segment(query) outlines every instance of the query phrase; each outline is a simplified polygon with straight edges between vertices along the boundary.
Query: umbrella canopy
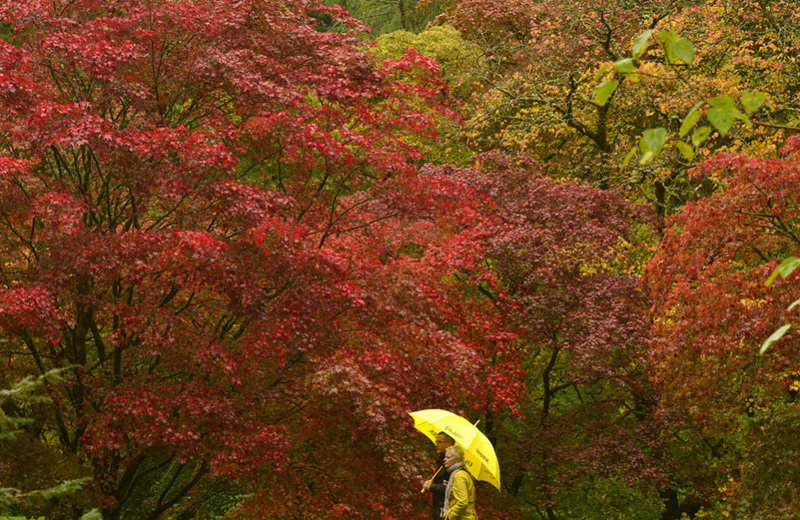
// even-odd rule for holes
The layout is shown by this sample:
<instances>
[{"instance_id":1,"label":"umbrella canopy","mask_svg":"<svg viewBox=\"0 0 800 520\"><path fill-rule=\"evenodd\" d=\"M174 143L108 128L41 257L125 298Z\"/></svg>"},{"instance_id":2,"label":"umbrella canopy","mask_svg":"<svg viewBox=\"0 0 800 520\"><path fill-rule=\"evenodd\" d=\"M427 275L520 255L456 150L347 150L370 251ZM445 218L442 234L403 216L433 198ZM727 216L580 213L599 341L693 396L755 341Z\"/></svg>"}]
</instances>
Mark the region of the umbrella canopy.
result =
<instances>
[{"instance_id":1,"label":"umbrella canopy","mask_svg":"<svg viewBox=\"0 0 800 520\"><path fill-rule=\"evenodd\" d=\"M499 464L493 446L486 436L473 424L466 419L449 411L437 409L427 409L409 413L415 422L414 427L424 434L431 440L435 442L435 438L438 433L443 432L452 437L465 453L464 465L471 475L478 480L488 482L500 491L500 475Z\"/></svg>"}]
</instances>

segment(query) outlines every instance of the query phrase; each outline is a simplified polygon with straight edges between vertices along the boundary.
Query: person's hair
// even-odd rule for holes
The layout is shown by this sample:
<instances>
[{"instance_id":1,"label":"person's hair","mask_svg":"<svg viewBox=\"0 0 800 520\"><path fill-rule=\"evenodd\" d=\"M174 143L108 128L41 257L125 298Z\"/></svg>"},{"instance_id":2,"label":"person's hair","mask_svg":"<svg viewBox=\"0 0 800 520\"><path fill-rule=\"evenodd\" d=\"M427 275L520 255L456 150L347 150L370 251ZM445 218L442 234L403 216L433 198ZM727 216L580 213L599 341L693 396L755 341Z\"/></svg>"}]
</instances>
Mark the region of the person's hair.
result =
<instances>
[{"instance_id":1,"label":"person's hair","mask_svg":"<svg viewBox=\"0 0 800 520\"><path fill-rule=\"evenodd\" d=\"M462 462L464 459L464 452L462 448L458 446L454 445L455 446L448 447L445 451L445 453L449 453L456 458L457 462Z\"/></svg>"},{"instance_id":2,"label":"person's hair","mask_svg":"<svg viewBox=\"0 0 800 520\"><path fill-rule=\"evenodd\" d=\"M443 436L451 445L455 445L455 440L449 435L442 431L441 431L436 435L439 436Z\"/></svg>"}]
</instances>

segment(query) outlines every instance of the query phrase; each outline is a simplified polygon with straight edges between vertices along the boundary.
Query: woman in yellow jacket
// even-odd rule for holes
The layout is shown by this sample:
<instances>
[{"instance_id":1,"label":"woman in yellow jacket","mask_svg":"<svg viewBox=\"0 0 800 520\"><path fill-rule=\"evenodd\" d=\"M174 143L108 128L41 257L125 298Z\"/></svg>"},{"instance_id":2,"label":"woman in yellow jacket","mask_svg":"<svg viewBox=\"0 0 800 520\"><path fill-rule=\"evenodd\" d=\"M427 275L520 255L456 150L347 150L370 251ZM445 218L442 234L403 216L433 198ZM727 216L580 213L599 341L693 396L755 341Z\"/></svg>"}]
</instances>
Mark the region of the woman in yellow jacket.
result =
<instances>
[{"instance_id":1,"label":"woman in yellow jacket","mask_svg":"<svg viewBox=\"0 0 800 520\"><path fill-rule=\"evenodd\" d=\"M475 508L475 487L473 478L464 468L464 453L461 447L451 446L445 451L444 464L450 474L448 478L443 517L446 520L478 520Z\"/></svg>"}]
</instances>

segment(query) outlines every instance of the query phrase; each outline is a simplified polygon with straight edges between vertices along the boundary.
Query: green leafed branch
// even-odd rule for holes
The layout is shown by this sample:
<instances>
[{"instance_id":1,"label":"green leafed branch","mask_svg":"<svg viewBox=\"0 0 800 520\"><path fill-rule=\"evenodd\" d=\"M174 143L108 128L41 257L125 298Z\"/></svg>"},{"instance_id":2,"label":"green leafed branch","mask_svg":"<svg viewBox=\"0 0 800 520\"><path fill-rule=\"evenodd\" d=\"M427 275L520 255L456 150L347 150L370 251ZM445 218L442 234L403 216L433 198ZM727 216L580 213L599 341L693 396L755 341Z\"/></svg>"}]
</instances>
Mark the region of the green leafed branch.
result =
<instances>
[{"instance_id":1,"label":"green leafed branch","mask_svg":"<svg viewBox=\"0 0 800 520\"><path fill-rule=\"evenodd\" d=\"M785 279L792 274L797 267L800 266L800 260L796 257L787 257L776 267L766 281L764 285L770 286L776 281L778 277ZM772 345L783 337L791 328L791 324L784 324L771 334L762 344L759 353L764 354ZM800 304L800 299L793 302L787 309L792 310Z\"/></svg>"}]
</instances>

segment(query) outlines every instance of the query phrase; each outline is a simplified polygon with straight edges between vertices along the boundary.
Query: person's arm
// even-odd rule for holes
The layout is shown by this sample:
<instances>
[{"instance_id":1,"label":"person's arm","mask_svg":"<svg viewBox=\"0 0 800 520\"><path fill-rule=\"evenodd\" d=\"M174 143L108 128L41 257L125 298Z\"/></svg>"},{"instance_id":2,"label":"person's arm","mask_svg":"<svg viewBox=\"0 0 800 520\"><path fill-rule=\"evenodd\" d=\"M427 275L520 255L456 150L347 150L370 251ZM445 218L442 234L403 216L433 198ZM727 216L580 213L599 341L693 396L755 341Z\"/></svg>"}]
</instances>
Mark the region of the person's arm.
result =
<instances>
[{"instance_id":1,"label":"person's arm","mask_svg":"<svg viewBox=\"0 0 800 520\"><path fill-rule=\"evenodd\" d=\"M456 520L462 517L466 513L468 506L469 494L468 479L472 478L467 475L465 470L457 472L453 477L453 481L452 494L448 503L449 507L444 517L448 520Z\"/></svg>"},{"instance_id":2,"label":"person's arm","mask_svg":"<svg viewBox=\"0 0 800 520\"><path fill-rule=\"evenodd\" d=\"M441 492L445 490L446 490L447 485L447 481L444 481L444 483L431 483L429 487L427 488L432 492Z\"/></svg>"},{"instance_id":3,"label":"person's arm","mask_svg":"<svg viewBox=\"0 0 800 520\"><path fill-rule=\"evenodd\" d=\"M439 474L446 471L444 467L445 466L441 466L433 478L423 483L423 487L424 489L433 493L438 493L443 492L446 488L447 484L447 480L443 480Z\"/></svg>"}]
</instances>

